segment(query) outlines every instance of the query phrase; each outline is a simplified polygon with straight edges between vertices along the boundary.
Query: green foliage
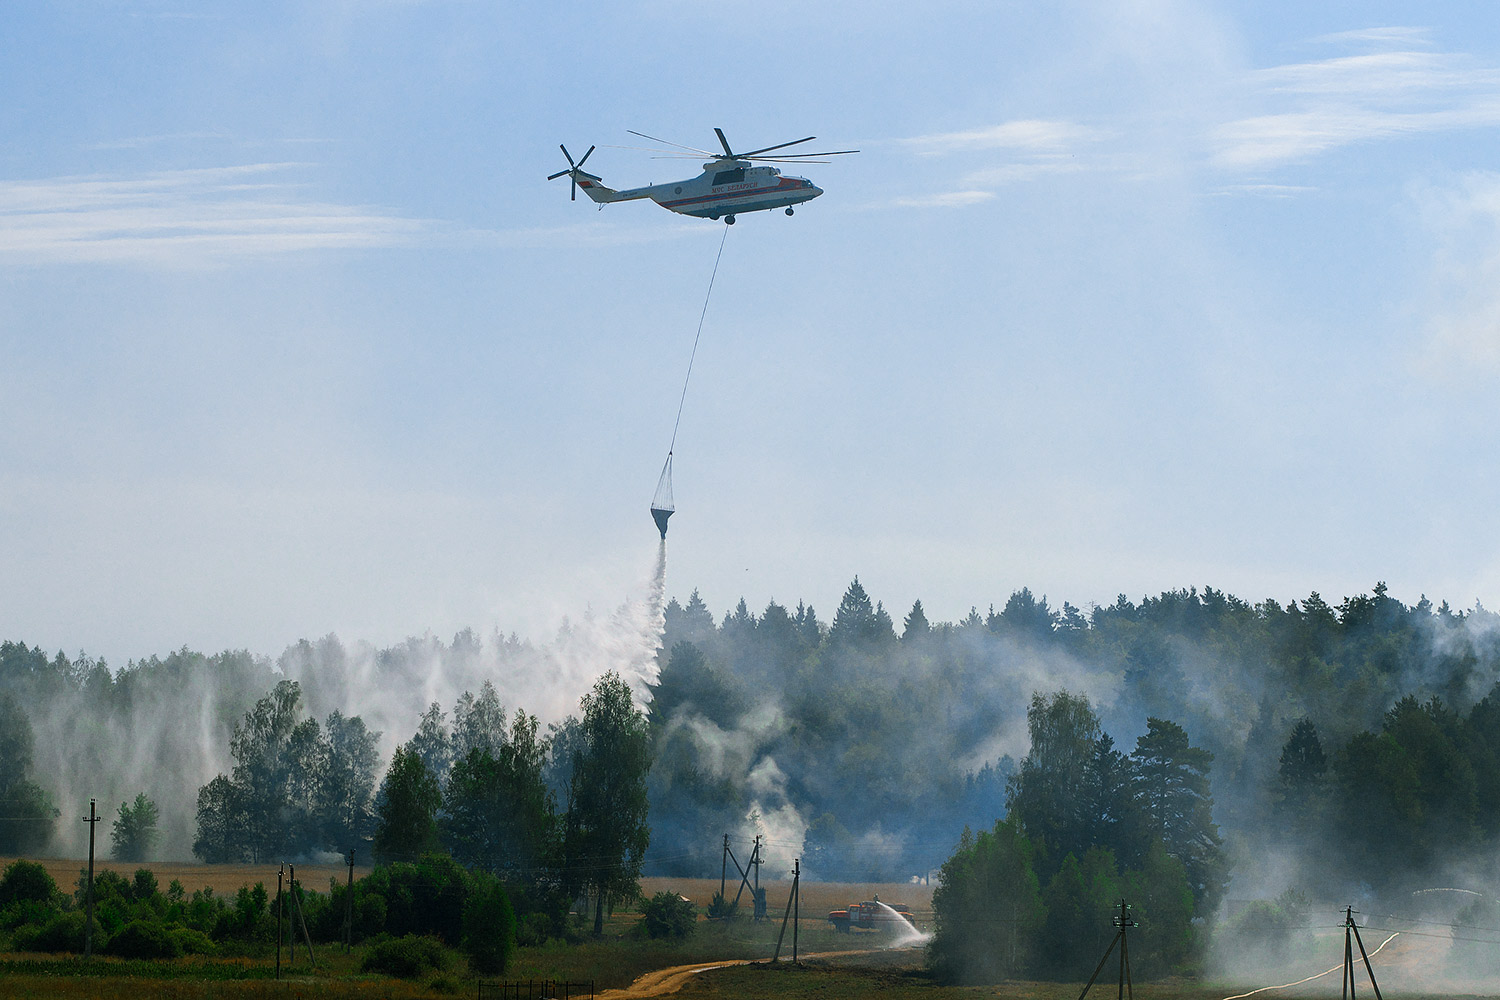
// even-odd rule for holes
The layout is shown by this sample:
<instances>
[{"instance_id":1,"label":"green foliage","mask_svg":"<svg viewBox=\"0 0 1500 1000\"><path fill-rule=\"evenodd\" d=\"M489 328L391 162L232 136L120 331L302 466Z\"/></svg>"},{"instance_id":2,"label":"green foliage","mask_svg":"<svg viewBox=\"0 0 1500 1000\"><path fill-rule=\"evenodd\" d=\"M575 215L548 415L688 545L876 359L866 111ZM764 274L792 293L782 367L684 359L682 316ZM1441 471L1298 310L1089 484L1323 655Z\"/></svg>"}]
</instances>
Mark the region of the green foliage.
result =
<instances>
[{"instance_id":1,"label":"green foliage","mask_svg":"<svg viewBox=\"0 0 1500 1000\"><path fill-rule=\"evenodd\" d=\"M58 894L58 887L43 865L22 859L11 863L0 877L0 909L20 901L48 902Z\"/></svg>"},{"instance_id":2,"label":"green foliage","mask_svg":"<svg viewBox=\"0 0 1500 1000\"><path fill-rule=\"evenodd\" d=\"M613 671L606 673L582 699L583 718L573 747L563 849L568 877L578 885L590 889L595 897L594 935L602 934L605 899L632 899L639 895L638 877L650 836L646 779L651 763L651 738L646 718L633 704L629 686Z\"/></svg>"},{"instance_id":3,"label":"green foliage","mask_svg":"<svg viewBox=\"0 0 1500 1000\"><path fill-rule=\"evenodd\" d=\"M107 953L124 958L139 959L162 959L179 957L182 953L182 945L167 928L155 921L135 920L127 924L109 939Z\"/></svg>"},{"instance_id":4,"label":"green foliage","mask_svg":"<svg viewBox=\"0 0 1500 1000\"><path fill-rule=\"evenodd\" d=\"M171 926L169 932L177 948L185 955L213 956L219 954L219 946L206 934L201 931L192 928L177 926Z\"/></svg>"},{"instance_id":5,"label":"green foliage","mask_svg":"<svg viewBox=\"0 0 1500 1000\"><path fill-rule=\"evenodd\" d=\"M433 937L410 934L400 937L378 941L368 949L361 963L361 971L376 972L400 978L415 979L428 973L445 969L449 963L449 957L441 941Z\"/></svg>"},{"instance_id":6,"label":"green foliage","mask_svg":"<svg viewBox=\"0 0 1500 1000\"><path fill-rule=\"evenodd\" d=\"M516 920L508 894L501 883L492 877L480 875L464 903L462 948L468 957L471 968L484 975L498 975L506 970L515 947L516 931Z\"/></svg>"},{"instance_id":7,"label":"green foliage","mask_svg":"<svg viewBox=\"0 0 1500 1000\"><path fill-rule=\"evenodd\" d=\"M13 946L16 951L27 952L63 952L82 953L85 949L85 913L74 911L57 915L43 924L24 926L17 929L13 936ZM94 948L99 951L108 944L107 937L96 925L94 932Z\"/></svg>"},{"instance_id":8,"label":"green foliage","mask_svg":"<svg viewBox=\"0 0 1500 1000\"><path fill-rule=\"evenodd\" d=\"M139 792L132 803L121 803L111 829L112 853L116 859L128 861L140 861L147 860L155 848L159 835L157 827L159 816L156 804L143 792Z\"/></svg>"},{"instance_id":9,"label":"green foliage","mask_svg":"<svg viewBox=\"0 0 1500 1000\"><path fill-rule=\"evenodd\" d=\"M558 822L553 798L543 779L546 745L538 736L538 718L518 710L506 739L496 748L476 746L453 764L445 791L440 831L444 842L456 858L487 870L507 872L511 877L534 882L537 869L553 858L557 848Z\"/></svg>"},{"instance_id":10,"label":"green foliage","mask_svg":"<svg viewBox=\"0 0 1500 1000\"><path fill-rule=\"evenodd\" d=\"M732 899L726 898L725 894L715 891L707 911L707 916L715 919L733 917L737 910L737 903Z\"/></svg>"},{"instance_id":11,"label":"green foliage","mask_svg":"<svg viewBox=\"0 0 1500 1000\"><path fill-rule=\"evenodd\" d=\"M647 937L654 938L685 938L696 929L696 910L690 901L673 892L659 892L643 902L641 906L642 919L640 926Z\"/></svg>"},{"instance_id":12,"label":"green foliage","mask_svg":"<svg viewBox=\"0 0 1500 1000\"><path fill-rule=\"evenodd\" d=\"M193 852L205 862L263 861L276 856L295 855L314 850L343 850L369 834L373 820L372 796L378 761L378 733L369 732L358 717L347 718L335 710L321 727L316 719L300 719L301 689L297 681L283 680L255 705L234 728L229 750L236 763L230 775L219 775L200 789L197 802L197 831Z\"/></svg>"},{"instance_id":13,"label":"green foliage","mask_svg":"<svg viewBox=\"0 0 1500 1000\"><path fill-rule=\"evenodd\" d=\"M377 860L385 861L415 858L438 847L437 813L442 804L442 793L436 778L416 753L408 746L397 748L380 790L377 807L379 818L374 834L373 849Z\"/></svg>"},{"instance_id":14,"label":"green foliage","mask_svg":"<svg viewBox=\"0 0 1500 1000\"><path fill-rule=\"evenodd\" d=\"M1016 820L1006 820L972 838L966 837L941 869L939 886L932 895L936 927L928 952L929 965L941 980L961 983L991 983L1010 978L1029 966L1035 936L1046 916L1033 866L1034 848Z\"/></svg>"},{"instance_id":15,"label":"green foliage","mask_svg":"<svg viewBox=\"0 0 1500 1000\"><path fill-rule=\"evenodd\" d=\"M1192 890L1198 915L1207 916L1215 910L1228 878L1228 866L1212 811L1213 800L1208 786L1213 754L1190 744L1186 731L1176 723L1152 717L1147 720L1147 733L1141 736L1131 756L1136 797L1151 833L1182 866Z\"/></svg>"},{"instance_id":16,"label":"green foliage","mask_svg":"<svg viewBox=\"0 0 1500 1000\"><path fill-rule=\"evenodd\" d=\"M30 722L17 701L10 693L0 690L0 818L0 856L32 853L45 845L51 837L57 813L43 789L29 778L33 762L34 735Z\"/></svg>"},{"instance_id":17,"label":"green foliage","mask_svg":"<svg viewBox=\"0 0 1500 1000\"><path fill-rule=\"evenodd\" d=\"M1082 853L1091 843L1098 795L1095 762L1096 749L1102 733L1099 720L1086 696L1061 691L1051 696L1033 695L1027 714L1030 749L1009 785L1009 810L1032 840L1042 842L1060 858L1068 852Z\"/></svg>"},{"instance_id":18,"label":"green foliage","mask_svg":"<svg viewBox=\"0 0 1500 1000\"><path fill-rule=\"evenodd\" d=\"M385 907L384 931L394 935L426 935L438 937L450 945L457 946L462 942L464 904L470 890L471 876L452 859L442 855L428 854L413 863L399 862L377 867L360 885L358 894L380 897Z\"/></svg>"}]
</instances>

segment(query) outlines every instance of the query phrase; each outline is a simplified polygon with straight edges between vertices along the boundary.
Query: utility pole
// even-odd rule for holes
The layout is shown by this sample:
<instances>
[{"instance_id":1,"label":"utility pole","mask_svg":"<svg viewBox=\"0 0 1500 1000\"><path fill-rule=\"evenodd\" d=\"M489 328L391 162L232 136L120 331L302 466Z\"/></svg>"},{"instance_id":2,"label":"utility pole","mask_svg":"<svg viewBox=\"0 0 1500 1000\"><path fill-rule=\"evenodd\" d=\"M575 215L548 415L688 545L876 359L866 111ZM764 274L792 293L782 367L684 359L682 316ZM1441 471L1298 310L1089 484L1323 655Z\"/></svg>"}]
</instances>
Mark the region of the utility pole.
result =
<instances>
[{"instance_id":1,"label":"utility pole","mask_svg":"<svg viewBox=\"0 0 1500 1000\"><path fill-rule=\"evenodd\" d=\"M793 932L793 964L797 962L797 934L796 915L798 915L800 872L800 858L794 860L794 880L788 900L787 906L784 912L783 923L779 933L775 952L772 961L778 961L788 921L792 920Z\"/></svg>"},{"instance_id":2,"label":"utility pole","mask_svg":"<svg viewBox=\"0 0 1500 1000\"><path fill-rule=\"evenodd\" d=\"M300 925L307 954L310 963L315 970L316 962L309 933L305 921L305 916L301 902L300 889L293 876L289 889L292 905L292 911L295 916L296 923L290 927L290 932L295 943L297 925ZM293 875L294 877L294 866L292 866Z\"/></svg>"},{"instance_id":3,"label":"utility pole","mask_svg":"<svg viewBox=\"0 0 1500 1000\"><path fill-rule=\"evenodd\" d=\"M1353 919L1352 907L1346 907L1344 972L1342 985L1344 996L1349 1000L1355 1000L1353 945L1357 945L1377 1000L1383 1000L1356 923Z\"/></svg>"},{"instance_id":4,"label":"utility pole","mask_svg":"<svg viewBox=\"0 0 1500 1000\"><path fill-rule=\"evenodd\" d=\"M89 851L87 893L87 908L85 950L85 960L92 957L92 937L95 909L94 886L95 830L100 818L96 810L96 799L90 798L90 815L82 820L89 824Z\"/></svg>"},{"instance_id":5,"label":"utility pole","mask_svg":"<svg viewBox=\"0 0 1500 1000\"><path fill-rule=\"evenodd\" d=\"M346 890L346 955L350 952L352 945L352 924L353 902L352 882L355 853L355 849L351 847L348 854L348 880Z\"/></svg>"},{"instance_id":6,"label":"utility pole","mask_svg":"<svg viewBox=\"0 0 1500 1000\"><path fill-rule=\"evenodd\" d=\"M727 866L730 852L729 843L729 835L725 832L723 840L723 853L721 859L721 886L720 899L724 900L727 887Z\"/></svg>"},{"instance_id":7,"label":"utility pole","mask_svg":"<svg viewBox=\"0 0 1500 1000\"><path fill-rule=\"evenodd\" d=\"M1081 994L1079 1000L1083 1000L1094 983L1117 944L1120 948L1119 977L1118 995L1119 1000L1124 1000L1127 994L1133 999L1133 988L1129 967L1127 933L1128 928L1138 925L1130 915L1131 906L1122 898L1119 904L1119 911L1112 921L1118 931L1097 966Z\"/></svg>"},{"instance_id":8,"label":"utility pole","mask_svg":"<svg viewBox=\"0 0 1500 1000\"><path fill-rule=\"evenodd\" d=\"M798 923L800 919L800 857L794 860L793 911L793 964L797 964L798 958Z\"/></svg>"},{"instance_id":9,"label":"utility pole","mask_svg":"<svg viewBox=\"0 0 1500 1000\"><path fill-rule=\"evenodd\" d=\"M276 970L275 977L278 981L281 964L281 953L282 937L281 932L283 903L282 899L283 885L283 877L285 873L285 864L278 868L278 885L276 899L276 928L275 932L276 946Z\"/></svg>"}]
</instances>

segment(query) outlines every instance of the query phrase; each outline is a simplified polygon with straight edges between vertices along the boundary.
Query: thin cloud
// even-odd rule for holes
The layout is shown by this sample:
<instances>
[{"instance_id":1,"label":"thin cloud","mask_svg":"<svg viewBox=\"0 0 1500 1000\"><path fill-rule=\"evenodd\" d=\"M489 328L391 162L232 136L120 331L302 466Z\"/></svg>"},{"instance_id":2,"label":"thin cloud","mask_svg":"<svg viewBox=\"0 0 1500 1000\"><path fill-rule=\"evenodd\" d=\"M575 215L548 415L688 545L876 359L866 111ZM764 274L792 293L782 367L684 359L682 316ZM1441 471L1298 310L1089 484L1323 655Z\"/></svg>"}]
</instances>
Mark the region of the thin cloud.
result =
<instances>
[{"instance_id":1,"label":"thin cloud","mask_svg":"<svg viewBox=\"0 0 1500 1000\"><path fill-rule=\"evenodd\" d=\"M1216 190L1214 194L1222 196L1245 195L1276 198L1289 198L1316 191L1316 187L1300 185L1291 185L1262 183L1260 184L1247 184L1229 185Z\"/></svg>"},{"instance_id":2,"label":"thin cloud","mask_svg":"<svg viewBox=\"0 0 1500 1000\"><path fill-rule=\"evenodd\" d=\"M898 198L893 203L901 207L932 208L962 207L978 204L993 199L995 195L993 191L975 190L964 190L921 196Z\"/></svg>"},{"instance_id":3,"label":"thin cloud","mask_svg":"<svg viewBox=\"0 0 1500 1000\"><path fill-rule=\"evenodd\" d=\"M305 165L290 163L262 163L224 167L168 171L130 177L91 176L25 181L0 181L0 259L28 262L139 262L199 264L235 257L253 257L333 249L393 247L413 244L441 233L443 227L429 220L401 218L369 207L338 204L303 198L300 185L286 179Z\"/></svg>"},{"instance_id":4,"label":"thin cloud","mask_svg":"<svg viewBox=\"0 0 1500 1000\"><path fill-rule=\"evenodd\" d=\"M1095 130L1066 121L1035 119L1023 119L967 130L934 134L899 140L902 144L912 148L920 155L940 155L962 151L1002 149L1031 152L1056 152L1095 140L1100 135Z\"/></svg>"},{"instance_id":5,"label":"thin cloud","mask_svg":"<svg viewBox=\"0 0 1500 1000\"><path fill-rule=\"evenodd\" d=\"M1406 44L1405 48L1284 65L1256 71L1249 77L1252 93L1258 93L1270 110L1223 124L1211 136L1214 163L1230 169L1262 169L1305 160L1347 145L1419 134L1486 127L1500 124L1500 67L1477 65L1466 55L1418 50L1410 47L1426 39L1421 29L1381 28L1329 37L1339 41L1356 40Z\"/></svg>"},{"instance_id":6,"label":"thin cloud","mask_svg":"<svg viewBox=\"0 0 1500 1000\"><path fill-rule=\"evenodd\" d=\"M195 142L232 139L230 133L222 131L193 131L143 136L135 136L89 144L86 149L101 151L140 149L165 143L182 141Z\"/></svg>"}]
</instances>

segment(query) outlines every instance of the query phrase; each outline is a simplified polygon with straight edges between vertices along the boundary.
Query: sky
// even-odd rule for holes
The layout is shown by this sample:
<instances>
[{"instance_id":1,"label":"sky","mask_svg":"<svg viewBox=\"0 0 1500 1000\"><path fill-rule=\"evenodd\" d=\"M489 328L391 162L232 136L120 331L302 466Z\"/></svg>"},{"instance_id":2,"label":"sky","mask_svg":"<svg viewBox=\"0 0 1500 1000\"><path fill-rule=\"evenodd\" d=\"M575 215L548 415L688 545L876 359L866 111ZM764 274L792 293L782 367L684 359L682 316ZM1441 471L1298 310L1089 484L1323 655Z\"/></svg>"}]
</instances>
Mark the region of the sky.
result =
<instances>
[{"instance_id":1,"label":"sky","mask_svg":"<svg viewBox=\"0 0 1500 1000\"><path fill-rule=\"evenodd\" d=\"M181 647L276 654L303 636L383 643L470 627L548 641L564 620L605 614L648 585L658 540L647 509L666 452L716 253L724 245L678 433L666 592L683 600L696 587L712 609L808 601L827 619L854 576L900 620L917 598L935 621L1000 604L1020 586L1079 607L1205 584L1253 600L1365 593L1383 579L1394 597L1500 606L1500 7L1487 3L936 0L930 3L559 4L400 0L220 3L209 0L20 0L0 16L0 619L1 637L124 663ZM817 135L819 147L861 152L793 169L827 191L795 214L746 214L729 230L648 204L569 202L560 143L616 188L694 176L697 161L654 159L628 129L707 149L718 125L740 149Z\"/></svg>"}]
</instances>

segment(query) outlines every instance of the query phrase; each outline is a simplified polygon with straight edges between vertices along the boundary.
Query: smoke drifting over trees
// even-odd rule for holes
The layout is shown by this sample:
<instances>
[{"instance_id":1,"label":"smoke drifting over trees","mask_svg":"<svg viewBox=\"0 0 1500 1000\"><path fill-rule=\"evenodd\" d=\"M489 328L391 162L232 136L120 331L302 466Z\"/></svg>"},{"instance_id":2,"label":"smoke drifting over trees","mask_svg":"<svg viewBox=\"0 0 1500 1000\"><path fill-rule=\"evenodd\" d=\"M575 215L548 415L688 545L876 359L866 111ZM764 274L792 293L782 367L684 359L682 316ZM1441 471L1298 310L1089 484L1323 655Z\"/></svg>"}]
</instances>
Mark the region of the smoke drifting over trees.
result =
<instances>
[{"instance_id":1,"label":"smoke drifting over trees","mask_svg":"<svg viewBox=\"0 0 1500 1000\"><path fill-rule=\"evenodd\" d=\"M52 851L78 852L79 824L47 823L41 813L95 796L110 806L146 796L158 810L159 856L187 857L200 833L200 806L231 816L238 767L247 788L257 781L256 740L301 748L321 761L345 760L345 785L361 774L383 775L400 745L446 786L460 761L487 747L459 776L471 786L498 768L540 776L549 793L565 801L574 727L560 725L602 671L614 665L648 711L650 752L647 873L713 874L722 835L764 834L771 871L799 855L810 878L904 878L936 871L965 831L989 831L1000 816L1026 816L1033 790L1028 767L1087 756L1086 786L1048 791L1063 805L1050 832L1027 830L1045 856L1043 886L1071 852L1083 868L1089 847L1120 842L1120 823L1147 823L1186 869L1200 906L1223 877L1271 896L1288 886L1325 896L1362 884L1395 891L1461 865L1479 881L1495 874L1476 862L1500 838L1500 621L1489 611L1397 602L1382 587L1331 605L1320 598L1250 603L1207 587L1083 610L1018 590L1000 607L953 622L932 621L919 602L898 619L855 580L829 621L805 605L712 613L700 599L631 605L611 616L570 623L546 646L498 634L414 638L391 648L349 647L332 637L295 644L274 660L238 651L209 656L184 650L115 670L86 656L50 656L17 642L0 644L0 693L32 733L29 767L6 767L7 795L33 803ZM302 842L340 848L336 840L374 832L357 800L287 778L289 793L312 824ZM1090 712L1054 746L1036 744L1027 724L1038 693L1049 711L1085 702ZM1337 856L1322 848L1325 832L1357 815L1359 832ZM530 747L516 736L513 709L538 722ZM333 815L347 826L337 836L318 833ZM284 719L289 684L297 690L296 709ZM12 738L0 750L15 757L27 748ZM525 761L502 758L507 746L521 746Z\"/></svg>"}]
</instances>

